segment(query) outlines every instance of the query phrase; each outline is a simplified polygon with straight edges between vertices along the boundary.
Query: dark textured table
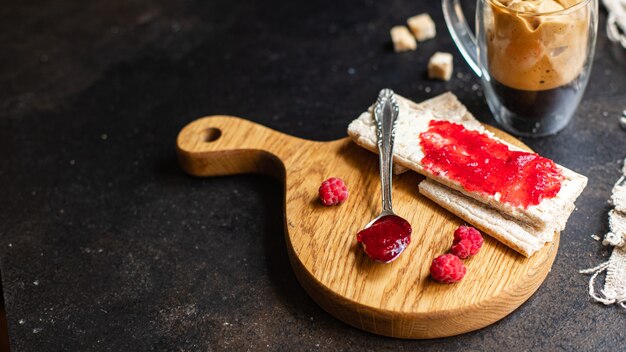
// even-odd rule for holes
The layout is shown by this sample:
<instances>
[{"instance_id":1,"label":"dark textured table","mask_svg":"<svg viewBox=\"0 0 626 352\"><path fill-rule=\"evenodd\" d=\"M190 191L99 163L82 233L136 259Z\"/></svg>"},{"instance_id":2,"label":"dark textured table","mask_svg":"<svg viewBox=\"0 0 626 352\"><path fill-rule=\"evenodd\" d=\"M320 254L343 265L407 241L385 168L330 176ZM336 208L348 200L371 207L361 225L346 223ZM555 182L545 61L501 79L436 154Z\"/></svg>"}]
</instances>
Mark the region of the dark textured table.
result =
<instances>
[{"instance_id":1,"label":"dark textured table","mask_svg":"<svg viewBox=\"0 0 626 352\"><path fill-rule=\"evenodd\" d=\"M282 185L276 180L254 175L197 180L182 173L177 164L174 145L178 130L199 116L222 113L245 117L283 132L309 139L329 140L344 137L347 124L374 100L379 89L387 86L418 102L451 89L483 122L493 123L474 76L458 54L443 23L439 2L400 1L318 2L272 1L171 1L141 0L90 2L61 0L57 1L14 1L0 6L0 265L12 351L250 350L440 350L576 350L617 351L626 347L626 315L618 309L589 302L586 277L577 272L605 261L610 252L590 236L607 232L608 198L626 153L626 132L619 129L617 119L626 105L626 51L607 41L603 28L606 15L603 10L592 79L573 123L557 136L525 141L535 150L590 177L589 182L562 237L560 249L550 275L535 295L516 312L488 328L456 337L427 341L398 340L369 334L340 322L319 308L298 285L289 265L282 230ZM419 45L417 52L394 54L387 31L413 14L428 11L437 22L438 38ZM425 79L426 62L433 52L441 50L455 53L455 78L446 84Z\"/></svg>"}]
</instances>

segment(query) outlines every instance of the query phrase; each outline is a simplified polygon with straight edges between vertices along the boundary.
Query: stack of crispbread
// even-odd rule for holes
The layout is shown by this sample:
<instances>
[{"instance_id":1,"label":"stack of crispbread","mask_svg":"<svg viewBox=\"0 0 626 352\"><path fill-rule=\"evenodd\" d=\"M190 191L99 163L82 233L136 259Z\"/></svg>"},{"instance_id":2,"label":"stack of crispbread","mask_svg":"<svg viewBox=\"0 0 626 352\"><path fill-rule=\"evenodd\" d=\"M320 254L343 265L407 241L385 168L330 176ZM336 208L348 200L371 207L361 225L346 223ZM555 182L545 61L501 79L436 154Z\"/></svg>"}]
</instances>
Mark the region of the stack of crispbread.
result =
<instances>
[{"instance_id":1,"label":"stack of crispbread","mask_svg":"<svg viewBox=\"0 0 626 352\"><path fill-rule=\"evenodd\" d=\"M418 185L421 193L457 216L527 257L536 252L553 239L555 233L564 229L567 220L574 209L574 202L588 182L586 177L557 164L564 178L561 187L555 198L543 199L539 204L526 207L516 206L499 201L497 197L477 192L469 192L459 183L442 175L435 174L422 167L421 160L424 156L420 143L420 134L428 129L430 120L446 120L464 125L466 129L475 130L499 140L471 115L452 93L446 93L418 104L396 95L400 110L397 122L394 155L394 171L398 173L411 169L428 177ZM357 144L376 153L376 128L371 107L348 126L348 134ZM512 150L521 150L520 148L500 140Z\"/></svg>"}]
</instances>

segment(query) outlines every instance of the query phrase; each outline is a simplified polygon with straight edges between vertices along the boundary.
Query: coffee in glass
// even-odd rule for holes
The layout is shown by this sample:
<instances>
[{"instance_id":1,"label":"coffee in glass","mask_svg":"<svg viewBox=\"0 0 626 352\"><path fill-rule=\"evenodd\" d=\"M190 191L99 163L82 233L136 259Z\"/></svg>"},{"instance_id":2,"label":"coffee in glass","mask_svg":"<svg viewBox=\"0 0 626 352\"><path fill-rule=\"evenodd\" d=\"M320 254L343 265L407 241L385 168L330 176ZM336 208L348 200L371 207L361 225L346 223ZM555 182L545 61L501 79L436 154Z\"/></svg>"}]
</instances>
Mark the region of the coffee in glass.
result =
<instances>
[{"instance_id":1,"label":"coffee in glass","mask_svg":"<svg viewBox=\"0 0 626 352\"><path fill-rule=\"evenodd\" d=\"M565 127L572 117L579 103L587 83L594 51L597 23L597 0L478 0L476 15L476 39L470 34L462 14L458 0L442 0L447 23L454 39L471 66L481 77L487 101L498 122L507 130L518 135L531 136L542 136L556 133Z\"/></svg>"}]
</instances>

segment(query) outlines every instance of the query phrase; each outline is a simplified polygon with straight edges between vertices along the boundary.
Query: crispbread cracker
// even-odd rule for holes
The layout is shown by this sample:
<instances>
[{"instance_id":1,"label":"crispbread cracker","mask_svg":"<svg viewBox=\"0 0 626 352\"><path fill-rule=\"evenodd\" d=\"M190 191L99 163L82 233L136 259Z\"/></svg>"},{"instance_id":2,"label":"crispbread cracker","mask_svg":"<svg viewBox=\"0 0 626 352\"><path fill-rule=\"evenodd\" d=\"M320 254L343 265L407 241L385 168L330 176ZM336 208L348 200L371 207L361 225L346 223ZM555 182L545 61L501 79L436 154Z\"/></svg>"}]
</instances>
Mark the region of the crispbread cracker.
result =
<instances>
[{"instance_id":1,"label":"crispbread cracker","mask_svg":"<svg viewBox=\"0 0 626 352\"><path fill-rule=\"evenodd\" d=\"M501 213L494 209L487 207L475 200L430 179L426 179L419 184L419 192L436 203L473 226L523 255L529 257L542 248L548 242L552 241L557 229L550 229L538 230Z\"/></svg>"},{"instance_id":2,"label":"crispbread cracker","mask_svg":"<svg viewBox=\"0 0 626 352\"><path fill-rule=\"evenodd\" d=\"M518 147L501 140L485 129L467 110L452 93L446 93L420 104L417 104L405 98L398 96L400 111L397 122L394 152L394 160L397 164L420 173L464 194L503 213L538 229L551 228L563 229L567 220L573 209L572 205L584 188L588 178L557 164L564 177L561 189L555 198L543 199L540 204L524 208L500 202L497 197L475 192L468 192L456 181L447 178L443 175L436 175L422 168L421 161L424 155L419 142L419 137L421 133L427 130L429 121L435 119L441 119L462 124L468 129L478 131L487 135L508 145L511 150L523 150ZM376 128L370 107L348 126L348 133L354 142L370 151L377 152L376 141Z\"/></svg>"},{"instance_id":3,"label":"crispbread cracker","mask_svg":"<svg viewBox=\"0 0 626 352\"><path fill-rule=\"evenodd\" d=\"M474 126L477 128L483 128L480 123L467 109L464 105L460 103L454 94L448 92L419 103L414 102L395 93L400 109L400 115L403 115L402 119L397 120L410 121L417 118L422 114L427 113L438 119L459 123L469 126ZM358 145L373 152L378 153L375 134L375 124L373 118L368 120L362 120L359 122L365 122L366 129L374 131L374 139L372 140L371 136L360 138L358 130L348 127L348 133ZM400 174L410 169L396 163L392 166L394 174ZM373 116L373 105L368 108L367 113ZM403 126L398 125L396 132L403 130ZM398 156L394 154L394 161Z\"/></svg>"}]
</instances>

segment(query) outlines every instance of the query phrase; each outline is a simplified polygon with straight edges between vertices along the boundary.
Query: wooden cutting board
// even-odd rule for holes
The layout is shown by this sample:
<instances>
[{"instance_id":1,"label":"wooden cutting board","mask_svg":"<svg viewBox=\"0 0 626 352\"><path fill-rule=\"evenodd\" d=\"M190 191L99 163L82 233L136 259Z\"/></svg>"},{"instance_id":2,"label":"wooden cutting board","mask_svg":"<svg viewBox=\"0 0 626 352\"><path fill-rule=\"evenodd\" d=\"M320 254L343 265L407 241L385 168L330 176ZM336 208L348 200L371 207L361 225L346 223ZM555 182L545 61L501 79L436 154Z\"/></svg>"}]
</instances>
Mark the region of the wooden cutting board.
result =
<instances>
[{"instance_id":1,"label":"wooden cutting board","mask_svg":"<svg viewBox=\"0 0 626 352\"><path fill-rule=\"evenodd\" d=\"M352 326L377 334L402 338L434 338L455 335L485 327L506 316L528 299L538 288L549 272L557 251L560 236L528 260L486 235L484 247L476 256L465 261L468 271L462 282L450 285L437 283L429 277L429 267L432 259L450 249L454 230L464 222L418 193L418 183L424 178L412 171L393 178L394 211L413 225L412 242L397 260L389 264L382 264L371 261L356 242L356 233L380 212L380 188L377 155L358 147L347 138L329 142L318 142L292 137L240 118L224 116L213 116L199 119L184 127L178 136L177 147L180 164L187 173L196 176L216 176L246 173L261 173L273 176L284 182L285 196L284 228L289 258L298 280L312 298L329 313ZM341 206L324 207L316 197L322 181L333 176L343 178L351 195ZM509 135L492 127L486 127L499 137L514 144L526 147Z\"/></svg>"}]
</instances>

